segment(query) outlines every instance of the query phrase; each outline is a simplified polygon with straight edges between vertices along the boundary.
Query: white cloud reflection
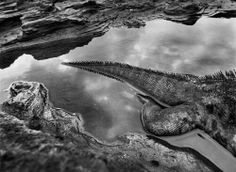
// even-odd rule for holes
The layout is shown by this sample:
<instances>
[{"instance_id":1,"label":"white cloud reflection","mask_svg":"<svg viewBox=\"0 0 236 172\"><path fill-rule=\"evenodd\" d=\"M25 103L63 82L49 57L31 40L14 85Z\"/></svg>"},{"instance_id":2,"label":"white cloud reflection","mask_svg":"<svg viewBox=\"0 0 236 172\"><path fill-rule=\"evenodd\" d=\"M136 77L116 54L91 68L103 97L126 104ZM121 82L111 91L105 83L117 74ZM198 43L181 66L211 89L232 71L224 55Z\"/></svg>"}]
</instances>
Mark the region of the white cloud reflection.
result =
<instances>
[{"instance_id":1,"label":"white cloud reflection","mask_svg":"<svg viewBox=\"0 0 236 172\"><path fill-rule=\"evenodd\" d=\"M92 92L102 89L108 89L114 81L110 80L104 80L104 78L97 77L97 78L92 77L88 77L84 79L84 83L86 91L90 92L91 90Z\"/></svg>"},{"instance_id":2,"label":"white cloud reflection","mask_svg":"<svg viewBox=\"0 0 236 172\"><path fill-rule=\"evenodd\" d=\"M15 61L9 68L1 69L0 72L1 80L8 78L10 78L14 77L14 78L22 75L30 69L31 65L34 60L32 56L31 55L27 55L25 54L23 55L17 59Z\"/></svg>"}]
</instances>

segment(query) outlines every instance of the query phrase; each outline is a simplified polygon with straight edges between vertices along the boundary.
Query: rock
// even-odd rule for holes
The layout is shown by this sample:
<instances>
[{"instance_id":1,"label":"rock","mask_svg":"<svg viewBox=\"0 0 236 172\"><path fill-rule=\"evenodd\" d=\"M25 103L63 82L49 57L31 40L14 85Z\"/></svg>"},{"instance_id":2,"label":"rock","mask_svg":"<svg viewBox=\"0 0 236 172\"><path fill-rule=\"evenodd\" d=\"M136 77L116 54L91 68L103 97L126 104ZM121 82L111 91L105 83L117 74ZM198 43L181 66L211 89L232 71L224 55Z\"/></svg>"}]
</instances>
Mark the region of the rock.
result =
<instances>
[{"instance_id":1,"label":"rock","mask_svg":"<svg viewBox=\"0 0 236 172\"><path fill-rule=\"evenodd\" d=\"M123 24L129 28L139 28L145 26L145 22L141 20L137 19L131 19L129 20L124 20Z\"/></svg>"},{"instance_id":2,"label":"rock","mask_svg":"<svg viewBox=\"0 0 236 172\"><path fill-rule=\"evenodd\" d=\"M234 1L227 0L223 1L217 0L190 0L186 1L180 0L171 1L167 0L95 0L11 0L6 0L0 3L0 22L1 26L0 31L0 68L4 68L10 65L17 58L24 53L31 54L37 59L42 59L54 57L64 54L76 47L86 45L95 37L103 35L111 27L118 27L122 26L133 27L143 27L146 21L159 18L189 25L193 25L201 16L218 17L235 17L236 5Z\"/></svg>"},{"instance_id":3,"label":"rock","mask_svg":"<svg viewBox=\"0 0 236 172\"><path fill-rule=\"evenodd\" d=\"M158 171L165 172L170 171L193 172L222 171L207 159L192 149L175 147L160 139L152 136L133 133L129 133L120 137L116 141L109 144L99 140L84 130L83 125L83 120L79 114L74 114L58 108L54 107L50 101L47 88L41 83L22 81L18 81L11 84L9 88L9 97L2 105L2 112L0 112L0 172L11 171L15 172L22 171L61 171L59 172L70 171L97 171L105 172L108 171Z\"/></svg>"}]
</instances>

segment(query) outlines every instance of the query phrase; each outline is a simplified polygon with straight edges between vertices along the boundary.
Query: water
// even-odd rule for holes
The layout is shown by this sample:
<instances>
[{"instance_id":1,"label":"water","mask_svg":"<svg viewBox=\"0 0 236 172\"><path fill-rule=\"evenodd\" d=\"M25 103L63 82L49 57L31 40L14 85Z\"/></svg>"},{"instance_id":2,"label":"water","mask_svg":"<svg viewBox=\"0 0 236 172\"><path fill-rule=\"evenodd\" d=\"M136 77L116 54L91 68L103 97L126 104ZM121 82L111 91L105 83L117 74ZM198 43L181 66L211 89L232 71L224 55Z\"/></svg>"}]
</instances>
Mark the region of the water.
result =
<instances>
[{"instance_id":1,"label":"water","mask_svg":"<svg viewBox=\"0 0 236 172\"><path fill-rule=\"evenodd\" d=\"M113 140L116 136L129 131L143 132L139 119L139 112L141 105L136 98L133 90L123 84L108 78L95 74L62 65L60 63L64 61L87 60L107 60L120 62L142 67L156 69L170 72L187 73L202 75L209 74L221 70L227 70L236 68L236 19L216 19L202 18L193 26L187 26L162 20L148 22L146 27L138 29L128 29L124 28L112 29L103 36L92 40L89 44L83 47L79 47L60 57L37 61L30 55L23 55L16 60L10 67L0 70L0 104L4 101L7 95L3 90L7 88L12 81L19 80L37 81L44 83L50 91L50 98L54 105L65 109L72 112L77 112L81 113L85 120L85 125L86 129L97 137L109 141ZM231 171L236 168L236 160L226 150L209 138L205 139L196 135L201 131L195 131L184 136L168 138L171 143L180 146L189 146L194 148L210 159L225 171Z\"/></svg>"},{"instance_id":2,"label":"water","mask_svg":"<svg viewBox=\"0 0 236 172\"><path fill-rule=\"evenodd\" d=\"M236 159L224 148L220 145L214 140L210 138L207 134L197 129L198 130L193 131L177 137L168 137L162 138L165 140L171 143L176 146L185 147L189 147L193 148L203 155L209 159L225 172L235 172L236 166Z\"/></svg>"}]
</instances>

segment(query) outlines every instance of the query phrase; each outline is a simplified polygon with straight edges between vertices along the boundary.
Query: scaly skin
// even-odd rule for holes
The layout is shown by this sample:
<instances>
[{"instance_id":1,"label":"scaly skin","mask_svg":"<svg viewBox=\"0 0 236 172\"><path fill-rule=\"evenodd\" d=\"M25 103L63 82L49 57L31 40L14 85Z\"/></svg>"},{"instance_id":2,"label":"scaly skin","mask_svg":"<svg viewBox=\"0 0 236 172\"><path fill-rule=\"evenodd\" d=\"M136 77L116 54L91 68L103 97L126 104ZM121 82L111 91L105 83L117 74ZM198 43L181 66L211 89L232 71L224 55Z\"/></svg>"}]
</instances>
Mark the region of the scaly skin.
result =
<instances>
[{"instance_id":1,"label":"scaly skin","mask_svg":"<svg viewBox=\"0 0 236 172\"><path fill-rule=\"evenodd\" d=\"M125 64L109 62L96 62L74 62L62 63L66 65L101 74L121 81L133 87L143 95L146 102L142 107L141 116L142 123L145 130L157 136L179 135L198 128L203 130L219 143L236 156L236 84L236 75L235 71L231 71L224 73L220 72L212 75L207 75L202 77L186 74L180 74L166 73L132 66Z\"/></svg>"}]
</instances>

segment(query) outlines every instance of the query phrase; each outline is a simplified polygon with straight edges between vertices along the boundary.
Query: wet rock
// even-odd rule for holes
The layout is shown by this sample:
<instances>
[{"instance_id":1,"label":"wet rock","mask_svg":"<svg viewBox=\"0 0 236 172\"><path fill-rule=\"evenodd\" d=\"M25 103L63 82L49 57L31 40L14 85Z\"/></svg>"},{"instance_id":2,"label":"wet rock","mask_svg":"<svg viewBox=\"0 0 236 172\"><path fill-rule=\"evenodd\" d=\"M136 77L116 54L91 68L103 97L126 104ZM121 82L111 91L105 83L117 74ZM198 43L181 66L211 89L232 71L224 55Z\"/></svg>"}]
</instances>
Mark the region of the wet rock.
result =
<instances>
[{"instance_id":1,"label":"wet rock","mask_svg":"<svg viewBox=\"0 0 236 172\"><path fill-rule=\"evenodd\" d=\"M27 0L7 0L0 3L0 68L8 67L16 58L24 53L31 54L37 59L42 59L54 57L63 54L76 47L85 45L95 37L103 35L111 27L118 27L122 26L133 27L143 27L146 21L159 18L189 25L193 25L201 16L218 17L235 17L236 3L230 0L221 1L219 0L189 0L187 1L179 0L172 1L166 0L90 0Z\"/></svg>"},{"instance_id":2,"label":"wet rock","mask_svg":"<svg viewBox=\"0 0 236 172\"><path fill-rule=\"evenodd\" d=\"M46 87L41 83L22 81L18 81L11 84L9 88L9 97L2 105L2 109L0 112L0 172L11 171L17 172L20 171L77 171L99 171L103 172L110 171L160 171L165 172L170 171L193 172L222 171L207 159L192 149L175 147L164 141L153 136L129 133L120 137L114 142L109 144L99 140L84 130L83 125L83 120L79 114L74 114L55 107L50 103L48 91Z\"/></svg>"},{"instance_id":3,"label":"wet rock","mask_svg":"<svg viewBox=\"0 0 236 172\"><path fill-rule=\"evenodd\" d=\"M122 23L129 28L139 28L145 26L145 22L141 20L137 19L129 19L131 20L126 20Z\"/></svg>"}]
</instances>

